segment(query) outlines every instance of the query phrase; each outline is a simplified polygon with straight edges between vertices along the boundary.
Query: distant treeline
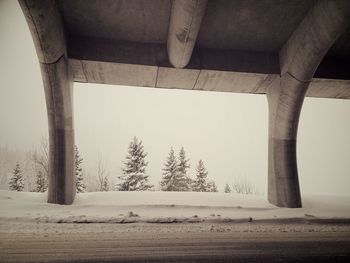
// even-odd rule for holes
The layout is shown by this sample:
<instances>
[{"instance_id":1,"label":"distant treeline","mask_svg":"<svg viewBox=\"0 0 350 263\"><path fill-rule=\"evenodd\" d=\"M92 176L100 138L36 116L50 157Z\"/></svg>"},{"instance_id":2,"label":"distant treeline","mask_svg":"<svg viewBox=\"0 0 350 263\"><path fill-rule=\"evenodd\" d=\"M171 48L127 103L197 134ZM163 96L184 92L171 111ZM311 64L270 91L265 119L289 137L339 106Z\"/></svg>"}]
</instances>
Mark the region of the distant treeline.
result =
<instances>
[{"instance_id":1,"label":"distant treeline","mask_svg":"<svg viewBox=\"0 0 350 263\"><path fill-rule=\"evenodd\" d=\"M97 176L94 176L96 182L94 189L88 189L91 182L91 176L87 176L83 168L83 158L81 157L77 146L75 146L76 184L76 189L77 193L88 191L154 191L156 187L150 183L150 177L147 173L146 169L149 163L146 160L147 154L141 141L134 137L128 146L127 153L122 169L122 175L116 177L117 184L111 185L110 181L110 176L101 158L99 158L98 163ZM162 177L156 190L167 191L183 191L206 192L218 192L216 184L213 180L208 180L208 172L204 164L203 160L199 160L196 166L196 172L192 178L187 173L190 166L190 160L186 158L185 148L181 147L177 157L172 147L171 148L162 169ZM47 140L43 139L38 150L35 149L31 152L26 154L26 166L30 162L31 171L30 176L23 171L19 161L17 161L10 176L8 176L8 185L10 190L19 191L26 190L36 192L43 192L47 190L48 186L49 163L48 146ZM230 187L227 183L224 188L224 193L230 193L233 189L233 192L245 194L255 194L254 190L250 183L246 180L236 180ZM29 186L25 184L29 182ZM0 179L3 179L3 175Z\"/></svg>"}]
</instances>

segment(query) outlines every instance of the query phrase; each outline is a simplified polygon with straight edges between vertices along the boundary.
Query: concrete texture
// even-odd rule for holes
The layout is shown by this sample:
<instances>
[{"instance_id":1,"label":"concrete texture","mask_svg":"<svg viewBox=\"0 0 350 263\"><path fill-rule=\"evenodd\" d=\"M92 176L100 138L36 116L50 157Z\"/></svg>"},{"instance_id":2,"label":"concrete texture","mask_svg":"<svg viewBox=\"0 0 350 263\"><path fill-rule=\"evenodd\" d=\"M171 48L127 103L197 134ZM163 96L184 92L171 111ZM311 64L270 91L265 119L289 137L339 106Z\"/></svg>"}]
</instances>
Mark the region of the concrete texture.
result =
<instances>
[{"instance_id":1,"label":"concrete texture","mask_svg":"<svg viewBox=\"0 0 350 263\"><path fill-rule=\"evenodd\" d=\"M349 45L350 27L350 0L328 0L213 0L105 0L102 4L95 0L49 0L19 0L31 31L42 69L48 110L50 133L50 202L69 204L74 200L74 134L72 116L72 81L81 82L148 87L267 94L269 105L269 199L275 205L289 207L301 207L301 202L297 170L296 151L297 127L304 96L350 99Z\"/></svg>"},{"instance_id":2,"label":"concrete texture","mask_svg":"<svg viewBox=\"0 0 350 263\"><path fill-rule=\"evenodd\" d=\"M71 204L75 196L75 164L74 141L72 93L73 79L69 67L66 49L63 24L55 1L25 0L19 1L28 24L36 49L40 64L44 87L48 117L49 137L49 176L48 203L67 204Z\"/></svg>"},{"instance_id":3,"label":"concrete texture","mask_svg":"<svg viewBox=\"0 0 350 263\"><path fill-rule=\"evenodd\" d=\"M340 80L336 80L322 79L314 78L310 84L306 94L306 96L310 97L331 98L346 99L350 99L350 82L348 81Z\"/></svg>"},{"instance_id":4,"label":"concrete texture","mask_svg":"<svg viewBox=\"0 0 350 263\"><path fill-rule=\"evenodd\" d=\"M168 67L108 62L103 62L91 60L84 60L70 58L69 61L73 74L74 81L79 82L118 85L130 85L144 87L149 87L179 89L190 89L241 93L262 94L266 94L266 88L279 73L269 74L239 72L224 70L191 69L193 68L176 69ZM332 98L343 99L350 99L350 81L342 79L320 78L313 78L307 93L308 97ZM200 77L200 81L196 80L196 76ZM208 84L216 86L208 87ZM124 71L124 75L119 73ZM249 82L249 86L244 84ZM200 72L199 76L196 72ZM132 78L127 76L133 76Z\"/></svg>"},{"instance_id":5,"label":"concrete texture","mask_svg":"<svg viewBox=\"0 0 350 263\"><path fill-rule=\"evenodd\" d=\"M195 45L198 33L199 33L200 27L207 3L207 0L173 0L172 5L168 34L167 49L169 55L169 59L172 65L176 68L181 68L186 67L191 58L193 49Z\"/></svg>"},{"instance_id":6,"label":"concrete texture","mask_svg":"<svg viewBox=\"0 0 350 263\"><path fill-rule=\"evenodd\" d=\"M337 39L345 30L349 25L349 19L343 11L344 1L332 2L334 1L319 1L315 5L309 12L282 48L280 52L281 77L277 78L268 89L267 94L269 106L269 125L268 168L268 200L273 204L284 207L302 207L298 177L296 150L297 131L300 113L306 92L314 74L319 64L329 49Z\"/></svg>"},{"instance_id":7,"label":"concrete texture","mask_svg":"<svg viewBox=\"0 0 350 263\"><path fill-rule=\"evenodd\" d=\"M192 56L185 70L192 69L248 73L237 75L249 77L248 82L257 73L280 75L279 58L279 52L309 11L319 1L315 0L299 0L291 1L269 0L214 0L208 0ZM118 63L118 68L123 67L130 68L129 64L139 64L147 66L166 67L172 68L167 50L169 29L171 19L172 1L142 1L106 0L104 6L93 0L82 1L73 0L63 0L58 2L59 7L67 34L69 58L82 60L89 64L96 60L100 66L103 62ZM318 95L317 86L320 82L315 82L310 96L317 97L340 98L339 94L345 94L344 89L350 82L350 74L346 69L349 64L349 38L350 32L348 28L335 42L315 73L316 79L325 79ZM263 89L247 89L230 87L230 92L264 93ZM81 81L82 72L74 69L74 80ZM155 87L184 88L179 86L167 84ZM126 82L117 83L115 78L104 75L106 79L113 79L113 83L107 84L122 84ZM323 88L327 82L332 88L325 93ZM189 73L178 70L177 74L187 76ZM329 24L326 20L320 24L321 28ZM347 3L343 1L343 10L348 10ZM340 79L344 82L338 90ZM139 86L148 86L149 81ZM342 1L332 1L338 5ZM107 71L111 74L119 74L116 72ZM329 10L333 13L337 8ZM153 70L145 71L153 74ZM335 22L340 18L334 17ZM342 95L341 98L350 98ZM337 80L335 85L332 80ZM149 75L144 78L149 79Z\"/></svg>"},{"instance_id":8,"label":"concrete texture","mask_svg":"<svg viewBox=\"0 0 350 263\"><path fill-rule=\"evenodd\" d=\"M286 74L280 78L277 78L273 84L268 89L267 94L269 109L269 125L268 156L268 199L271 203L281 207L302 207L298 177L296 151L296 146L297 130L300 113L306 91L309 84L308 82L303 83L298 81L288 74Z\"/></svg>"},{"instance_id":9,"label":"concrete texture","mask_svg":"<svg viewBox=\"0 0 350 263\"><path fill-rule=\"evenodd\" d=\"M73 81L119 85L130 85L146 87L185 89L191 89L262 94L266 93L266 83L261 85L262 78L268 80L280 74L279 56L274 53L226 50L217 50L202 48L195 48L190 61L186 68L174 69L168 59L166 45L150 43L140 43L82 37L71 37L68 49L70 63L73 70ZM350 77L346 69L347 62L340 63L334 59L330 58L321 62L320 69L315 72L316 78L312 80L311 91L306 95L312 97L350 99ZM211 87L206 87L207 81L218 84ZM201 78L199 82L195 80L196 76ZM83 65L89 69L85 72ZM200 75L194 72L200 71Z\"/></svg>"},{"instance_id":10,"label":"concrete texture","mask_svg":"<svg viewBox=\"0 0 350 263\"><path fill-rule=\"evenodd\" d=\"M202 47L220 49L225 49L259 51L266 51L271 52L278 51L303 19L305 15L315 2L314 0L297 0L289 1L267 0L214 0L208 2L206 13L203 19L202 26L198 38L198 45Z\"/></svg>"},{"instance_id":11,"label":"concrete texture","mask_svg":"<svg viewBox=\"0 0 350 263\"><path fill-rule=\"evenodd\" d=\"M33 37L33 39L39 62L44 63L55 63L66 51L66 46L63 26L60 13L57 10L57 6L55 1L31 1L19 0L20 4Z\"/></svg>"},{"instance_id":12,"label":"concrete texture","mask_svg":"<svg viewBox=\"0 0 350 263\"><path fill-rule=\"evenodd\" d=\"M166 43L168 35L169 21L172 0L103 0L103 3L95 0L61 0L57 2L64 20L67 35L73 35L102 38L103 39L115 39L133 42L146 43Z\"/></svg>"},{"instance_id":13,"label":"concrete texture","mask_svg":"<svg viewBox=\"0 0 350 263\"><path fill-rule=\"evenodd\" d=\"M71 37L68 45L69 60L73 73L74 81L104 84L121 85L130 85L148 87L205 90L262 94L266 93L266 87L273 78L280 74L279 56L273 53L265 52L255 52L227 50L217 50L202 48L195 48L190 61L186 68L174 69L168 60L166 46L161 44L141 43L101 39L86 37ZM314 73L317 77L312 85L312 91L306 95L313 97L342 98L350 99L349 93L350 81L346 79L346 67L340 67L331 59L324 62L323 71ZM213 86L207 87L210 82ZM328 75L333 70L334 74Z\"/></svg>"},{"instance_id":14,"label":"concrete texture","mask_svg":"<svg viewBox=\"0 0 350 263\"><path fill-rule=\"evenodd\" d=\"M88 83L113 84L134 86L155 87L157 71L157 67L153 66L146 66L134 64L105 63L93 61L81 61L83 70Z\"/></svg>"},{"instance_id":15,"label":"concrete texture","mask_svg":"<svg viewBox=\"0 0 350 263\"><path fill-rule=\"evenodd\" d=\"M199 77L200 71L200 70L195 69L191 69L183 70L175 68L159 67L157 77L156 87L164 88L177 89L185 89L189 90L194 89Z\"/></svg>"},{"instance_id":16,"label":"concrete texture","mask_svg":"<svg viewBox=\"0 0 350 263\"><path fill-rule=\"evenodd\" d=\"M72 77L68 67L67 58L63 56L55 63L48 64L40 63L44 86L46 102L48 112L49 136L49 178L48 203L67 204L71 204L74 199L76 191L75 180L75 165L74 142L73 113L73 91L72 93L73 84Z\"/></svg>"},{"instance_id":17,"label":"concrete texture","mask_svg":"<svg viewBox=\"0 0 350 263\"><path fill-rule=\"evenodd\" d=\"M308 13L304 19L284 45L279 54L280 59L281 75L285 74L287 72L299 80L310 81L312 78L317 68L329 49L341 35L350 25L350 19L348 15L345 11L350 8L349 2L344 1L318 1L312 9Z\"/></svg>"}]
</instances>

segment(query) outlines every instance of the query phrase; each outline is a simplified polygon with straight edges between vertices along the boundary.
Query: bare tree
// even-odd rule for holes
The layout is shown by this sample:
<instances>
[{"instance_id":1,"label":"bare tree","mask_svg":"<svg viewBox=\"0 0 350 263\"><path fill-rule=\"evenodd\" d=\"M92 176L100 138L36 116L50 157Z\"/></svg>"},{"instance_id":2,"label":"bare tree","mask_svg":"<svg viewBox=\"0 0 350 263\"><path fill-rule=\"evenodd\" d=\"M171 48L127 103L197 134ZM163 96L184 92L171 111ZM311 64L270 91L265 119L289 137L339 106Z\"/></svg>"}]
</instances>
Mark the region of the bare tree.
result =
<instances>
[{"instance_id":1,"label":"bare tree","mask_svg":"<svg viewBox=\"0 0 350 263\"><path fill-rule=\"evenodd\" d=\"M38 166L48 175L49 171L49 146L48 141L46 138L42 137L40 141L39 149L38 150L35 148L32 155L32 158L34 162L34 164Z\"/></svg>"},{"instance_id":2,"label":"bare tree","mask_svg":"<svg viewBox=\"0 0 350 263\"><path fill-rule=\"evenodd\" d=\"M256 192L255 188L252 184L252 183L248 181L246 177L242 178L241 177L237 177L234 180L233 184L232 182L232 190L237 193L240 194L248 194L252 195L257 193Z\"/></svg>"},{"instance_id":3,"label":"bare tree","mask_svg":"<svg viewBox=\"0 0 350 263\"><path fill-rule=\"evenodd\" d=\"M45 192L47 188L47 181L41 170L40 169L37 173L36 178L36 182L35 180L36 188L32 190L34 191L39 192Z\"/></svg>"},{"instance_id":4,"label":"bare tree","mask_svg":"<svg viewBox=\"0 0 350 263\"><path fill-rule=\"evenodd\" d=\"M98 191L105 191L106 187L105 187L108 182L108 176L109 174L107 170L106 165L103 161L102 157L99 154L98 161L98 168L97 173L98 177L99 187Z\"/></svg>"},{"instance_id":5,"label":"bare tree","mask_svg":"<svg viewBox=\"0 0 350 263\"><path fill-rule=\"evenodd\" d=\"M49 144L47 138L42 137L40 141L39 148L40 149L34 148L34 149L31 155L31 157L33 165L34 174L36 175L40 172L42 178L43 179L39 181L45 185L41 186L40 187L41 191L45 191L48 185L49 165Z\"/></svg>"}]
</instances>

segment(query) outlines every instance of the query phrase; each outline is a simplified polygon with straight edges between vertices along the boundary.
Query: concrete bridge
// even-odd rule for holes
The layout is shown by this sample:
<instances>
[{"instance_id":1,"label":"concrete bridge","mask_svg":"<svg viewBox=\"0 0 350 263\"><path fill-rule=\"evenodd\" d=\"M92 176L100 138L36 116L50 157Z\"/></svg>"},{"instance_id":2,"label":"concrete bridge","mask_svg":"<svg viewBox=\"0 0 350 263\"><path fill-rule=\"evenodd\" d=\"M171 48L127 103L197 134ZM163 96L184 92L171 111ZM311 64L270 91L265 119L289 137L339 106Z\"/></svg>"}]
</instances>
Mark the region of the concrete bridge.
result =
<instances>
[{"instance_id":1,"label":"concrete bridge","mask_svg":"<svg viewBox=\"0 0 350 263\"><path fill-rule=\"evenodd\" d=\"M273 204L283 207L302 207L298 178L296 144L299 116L305 96L316 97L350 99L350 1L346 0L154 0L108 0L104 1L54 0L19 0L33 38L41 68L45 92L49 124L50 166L48 203L72 204L75 194L74 137L72 95L73 82L129 85L147 87L266 94L269 106L268 184L268 200Z\"/></svg>"}]
</instances>

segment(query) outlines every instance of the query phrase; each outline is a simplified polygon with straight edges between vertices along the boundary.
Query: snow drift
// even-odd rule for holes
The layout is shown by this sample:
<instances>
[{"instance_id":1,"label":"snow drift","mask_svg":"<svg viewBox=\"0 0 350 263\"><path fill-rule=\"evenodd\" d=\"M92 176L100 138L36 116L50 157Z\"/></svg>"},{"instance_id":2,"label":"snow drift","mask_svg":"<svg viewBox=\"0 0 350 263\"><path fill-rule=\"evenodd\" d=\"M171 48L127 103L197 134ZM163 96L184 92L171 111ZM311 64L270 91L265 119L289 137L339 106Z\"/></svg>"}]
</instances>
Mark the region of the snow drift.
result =
<instances>
[{"instance_id":1,"label":"snow drift","mask_svg":"<svg viewBox=\"0 0 350 263\"><path fill-rule=\"evenodd\" d=\"M279 208L268 203L265 196L203 192L122 192L115 191L105 192L81 193L77 195L73 205L67 206L46 203L47 193L15 192L0 190L0 219L3 223L7 221L18 221L64 223L130 223L137 222L160 223L183 222L201 222L205 221L224 222L246 222L260 220L287 220L346 219L350 219L350 197L332 196L309 196L303 197L303 208L294 209L284 208Z\"/></svg>"}]
</instances>

